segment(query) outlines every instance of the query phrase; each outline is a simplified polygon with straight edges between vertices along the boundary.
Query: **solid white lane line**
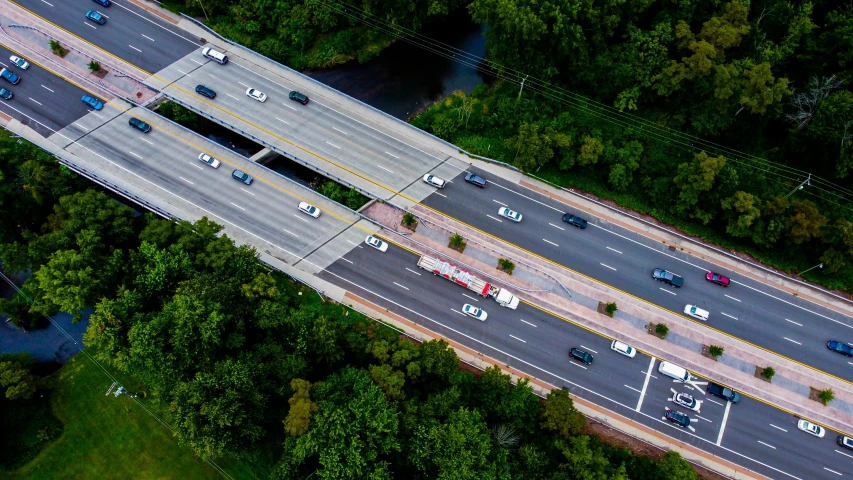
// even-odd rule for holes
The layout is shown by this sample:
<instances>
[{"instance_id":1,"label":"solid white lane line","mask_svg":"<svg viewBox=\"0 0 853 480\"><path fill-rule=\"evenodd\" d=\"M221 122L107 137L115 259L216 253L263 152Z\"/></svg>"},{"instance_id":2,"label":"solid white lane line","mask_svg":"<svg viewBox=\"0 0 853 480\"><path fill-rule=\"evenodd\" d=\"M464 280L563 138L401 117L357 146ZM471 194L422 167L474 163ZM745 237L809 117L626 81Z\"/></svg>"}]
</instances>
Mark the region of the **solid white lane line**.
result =
<instances>
[{"instance_id":1,"label":"solid white lane line","mask_svg":"<svg viewBox=\"0 0 853 480\"><path fill-rule=\"evenodd\" d=\"M463 293L462 295L474 301L479 301L479 300L468 295Z\"/></svg>"},{"instance_id":2,"label":"solid white lane line","mask_svg":"<svg viewBox=\"0 0 853 480\"><path fill-rule=\"evenodd\" d=\"M536 328L538 328L537 325L534 324L523 319L521 319L519 320L527 324Z\"/></svg>"},{"instance_id":3,"label":"solid white lane line","mask_svg":"<svg viewBox=\"0 0 853 480\"><path fill-rule=\"evenodd\" d=\"M400 287L405 289L406 290L410 290L409 288L402 285L396 282L392 282L396 285Z\"/></svg>"},{"instance_id":4,"label":"solid white lane line","mask_svg":"<svg viewBox=\"0 0 853 480\"><path fill-rule=\"evenodd\" d=\"M392 173L394 172L386 168L381 166L382 165L376 165L380 168L390 173Z\"/></svg>"},{"instance_id":5,"label":"solid white lane line","mask_svg":"<svg viewBox=\"0 0 853 480\"><path fill-rule=\"evenodd\" d=\"M233 203L234 202L228 202L232 205L244 211L245 211L245 208L241 207L240 206Z\"/></svg>"},{"instance_id":6,"label":"solid white lane line","mask_svg":"<svg viewBox=\"0 0 853 480\"><path fill-rule=\"evenodd\" d=\"M740 302L742 301L738 299L729 295L725 294L723 294L727 297L738 302Z\"/></svg>"},{"instance_id":7,"label":"solid white lane line","mask_svg":"<svg viewBox=\"0 0 853 480\"><path fill-rule=\"evenodd\" d=\"M585 349L597 354L598 354L598 352L592 349L581 344L580 346Z\"/></svg>"},{"instance_id":8,"label":"solid white lane line","mask_svg":"<svg viewBox=\"0 0 853 480\"><path fill-rule=\"evenodd\" d=\"M339 259L347 262L351 264L353 264L353 262L349 260L344 258L341 258Z\"/></svg>"},{"instance_id":9,"label":"solid white lane line","mask_svg":"<svg viewBox=\"0 0 853 480\"><path fill-rule=\"evenodd\" d=\"M300 237L296 234L286 229L282 228L282 230L291 235L297 238L299 238Z\"/></svg>"},{"instance_id":10,"label":"solid white lane line","mask_svg":"<svg viewBox=\"0 0 853 480\"><path fill-rule=\"evenodd\" d=\"M677 296L677 294L661 287L659 287L660 289L661 290L671 294L675 296L676 294Z\"/></svg>"},{"instance_id":11,"label":"solid white lane line","mask_svg":"<svg viewBox=\"0 0 853 480\"><path fill-rule=\"evenodd\" d=\"M649 382L654 365L655 357L650 357L650 362L646 372L646 377L635 409L638 413L641 408L646 390Z\"/></svg>"},{"instance_id":12,"label":"solid white lane line","mask_svg":"<svg viewBox=\"0 0 853 480\"><path fill-rule=\"evenodd\" d=\"M772 427L787 433L787 430L783 428L777 426L773 424L768 424Z\"/></svg>"},{"instance_id":13,"label":"solid white lane line","mask_svg":"<svg viewBox=\"0 0 853 480\"><path fill-rule=\"evenodd\" d=\"M738 320L738 318L731 315L724 313L726 312L721 312L722 315L726 316L735 320Z\"/></svg>"},{"instance_id":14,"label":"solid white lane line","mask_svg":"<svg viewBox=\"0 0 853 480\"><path fill-rule=\"evenodd\" d=\"M54 90L53 90L49 88L44 85L41 85L41 87L51 92L51 93L55 93Z\"/></svg>"},{"instance_id":15,"label":"solid white lane line","mask_svg":"<svg viewBox=\"0 0 853 480\"><path fill-rule=\"evenodd\" d=\"M326 142L326 143L335 148L340 149L340 147L331 143L327 141Z\"/></svg>"},{"instance_id":16,"label":"solid white lane line","mask_svg":"<svg viewBox=\"0 0 853 480\"><path fill-rule=\"evenodd\" d=\"M273 117L277 120L289 125L289 122L286 121L277 117Z\"/></svg>"},{"instance_id":17,"label":"solid white lane line","mask_svg":"<svg viewBox=\"0 0 853 480\"><path fill-rule=\"evenodd\" d=\"M142 36L151 41L155 41L154 39L144 34L141 34Z\"/></svg>"},{"instance_id":18,"label":"solid white lane line","mask_svg":"<svg viewBox=\"0 0 853 480\"><path fill-rule=\"evenodd\" d=\"M36 100L31 97L28 97L30 100L40 105L44 105L42 103Z\"/></svg>"},{"instance_id":19,"label":"solid white lane line","mask_svg":"<svg viewBox=\"0 0 853 480\"><path fill-rule=\"evenodd\" d=\"M192 185L194 185L194 183L180 176L179 177L179 178Z\"/></svg>"},{"instance_id":20,"label":"solid white lane line","mask_svg":"<svg viewBox=\"0 0 853 480\"><path fill-rule=\"evenodd\" d=\"M716 443L716 445L720 445L724 434L732 402L726 402L725 412L722 420L719 432Z\"/></svg>"},{"instance_id":21,"label":"solid white lane line","mask_svg":"<svg viewBox=\"0 0 853 480\"><path fill-rule=\"evenodd\" d=\"M835 474L841 476L843 475L841 473L830 469L826 467L822 467L825 468L823 469L828 471Z\"/></svg>"},{"instance_id":22,"label":"solid white lane line","mask_svg":"<svg viewBox=\"0 0 853 480\"><path fill-rule=\"evenodd\" d=\"M564 228L549 222L549 226L550 224L551 226L559 229L564 231L565 230Z\"/></svg>"},{"instance_id":23,"label":"solid white lane line","mask_svg":"<svg viewBox=\"0 0 853 480\"><path fill-rule=\"evenodd\" d=\"M835 452L851 458L853 458L853 455L848 454L840 451L839 450L835 450Z\"/></svg>"},{"instance_id":24,"label":"solid white lane line","mask_svg":"<svg viewBox=\"0 0 853 480\"><path fill-rule=\"evenodd\" d=\"M407 267L406 266L406 270L410 271L410 272L415 274L419 276L421 276L421 273L418 272L411 269Z\"/></svg>"},{"instance_id":25,"label":"solid white lane line","mask_svg":"<svg viewBox=\"0 0 853 480\"><path fill-rule=\"evenodd\" d=\"M555 243L543 238L543 242L544 241L555 246L559 247L559 245Z\"/></svg>"},{"instance_id":26,"label":"solid white lane line","mask_svg":"<svg viewBox=\"0 0 853 480\"><path fill-rule=\"evenodd\" d=\"M523 343L527 343L526 341L514 336L515 335L508 335L511 337L517 340L522 342Z\"/></svg>"},{"instance_id":27,"label":"solid white lane line","mask_svg":"<svg viewBox=\"0 0 853 480\"><path fill-rule=\"evenodd\" d=\"M128 44L129 47L141 53L143 52L141 50L137 48L132 45Z\"/></svg>"},{"instance_id":28,"label":"solid white lane line","mask_svg":"<svg viewBox=\"0 0 853 480\"><path fill-rule=\"evenodd\" d=\"M395 158L399 159L399 157L387 151L383 152Z\"/></svg>"},{"instance_id":29,"label":"solid white lane line","mask_svg":"<svg viewBox=\"0 0 853 480\"><path fill-rule=\"evenodd\" d=\"M601 263L599 264L605 267L614 271L617 271L617 269L609 266L605 264Z\"/></svg>"},{"instance_id":30,"label":"solid white lane line","mask_svg":"<svg viewBox=\"0 0 853 480\"><path fill-rule=\"evenodd\" d=\"M617 253L622 254L622 252L618 250L616 250L610 247L605 247L608 249Z\"/></svg>"},{"instance_id":31,"label":"solid white lane line","mask_svg":"<svg viewBox=\"0 0 853 480\"><path fill-rule=\"evenodd\" d=\"M335 130L345 135L347 135L349 134L335 127L331 127Z\"/></svg>"},{"instance_id":32,"label":"solid white lane line","mask_svg":"<svg viewBox=\"0 0 853 480\"><path fill-rule=\"evenodd\" d=\"M776 447L766 443L759 440L757 442L775 450L776 448Z\"/></svg>"},{"instance_id":33,"label":"solid white lane line","mask_svg":"<svg viewBox=\"0 0 853 480\"><path fill-rule=\"evenodd\" d=\"M488 214L487 213L487 217L488 217L492 219L502 223L502 220L499 219Z\"/></svg>"},{"instance_id":34,"label":"solid white lane line","mask_svg":"<svg viewBox=\"0 0 853 480\"><path fill-rule=\"evenodd\" d=\"M502 206L507 207L507 205L494 199L491 200L496 203L497 203Z\"/></svg>"},{"instance_id":35,"label":"solid white lane line","mask_svg":"<svg viewBox=\"0 0 853 480\"><path fill-rule=\"evenodd\" d=\"M786 337L782 337L785 339L789 341L798 345L802 345L801 343L790 339Z\"/></svg>"},{"instance_id":36,"label":"solid white lane line","mask_svg":"<svg viewBox=\"0 0 853 480\"><path fill-rule=\"evenodd\" d=\"M640 390L633 387L629 386L625 384L623 384L623 386L638 393L643 393Z\"/></svg>"},{"instance_id":37,"label":"solid white lane line","mask_svg":"<svg viewBox=\"0 0 853 480\"><path fill-rule=\"evenodd\" d=\"M791 320L786 318L785 320L788 322L792 323L799 326L803 326L803 325L797 322L795 322Z\"/></svg>"},{"instance_id":38,"label":"solid white lane line","mask_svg":"<svg viewBox=\"0 0 853 480\"><path fill-rule=\"evenodd\" d=\"M143 157L131 151L129 151L130 154L135 156L140 159L143 159Z\"/></svg>"}]
</instances>

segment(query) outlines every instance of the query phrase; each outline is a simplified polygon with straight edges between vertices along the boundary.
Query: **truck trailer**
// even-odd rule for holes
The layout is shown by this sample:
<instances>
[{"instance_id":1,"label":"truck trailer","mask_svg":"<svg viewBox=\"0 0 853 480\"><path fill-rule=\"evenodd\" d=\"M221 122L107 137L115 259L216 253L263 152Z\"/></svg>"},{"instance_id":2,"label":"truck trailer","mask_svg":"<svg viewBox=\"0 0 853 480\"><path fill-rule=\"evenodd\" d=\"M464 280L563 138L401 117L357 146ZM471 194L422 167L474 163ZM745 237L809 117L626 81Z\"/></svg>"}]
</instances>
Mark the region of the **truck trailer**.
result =
<instances>
[{"instance_id":1,"label":"truck trailer","mask_svg":"<svg viewBox=\"0 0 853 480\"><path fill-rule=\"evenodd\" d=\"M516 309L519 303L519 299L507 290L492 285L449 262L440 260L429 256L423 255L419 260L417 266L460 285L484 297L492 297L499 305L512 309Z\"/></svg>"}]
</instances>

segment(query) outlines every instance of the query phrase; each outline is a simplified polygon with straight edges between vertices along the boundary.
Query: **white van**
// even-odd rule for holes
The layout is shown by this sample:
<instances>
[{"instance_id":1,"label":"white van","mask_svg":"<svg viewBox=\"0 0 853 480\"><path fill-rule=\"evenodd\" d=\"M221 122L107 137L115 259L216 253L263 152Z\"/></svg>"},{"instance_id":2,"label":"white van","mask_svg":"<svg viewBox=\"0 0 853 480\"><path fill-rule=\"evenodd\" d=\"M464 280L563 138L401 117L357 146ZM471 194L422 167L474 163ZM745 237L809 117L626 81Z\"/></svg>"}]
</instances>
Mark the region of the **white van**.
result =
<instances>
[{"instance_id":1,"label":"white van","mask_svg":"<svg viewBox=\"0 0 853 480\"><path fill-rule=\"evenodd\" d=\"M694 305L687 304L684 308L683 313L689 316L703 321L707 321L709 317L709 312Z\"/></svg>"},{"instance_id":2,"label":"white van","mask_svg":"<svg viewBox=\"0 0 853 480\"><path fill-rule=\"evenodd\" d=\"M226 64L228 61L228 57L224 54L213 49L209 47L207 47L202 50L203 57L204 56L207 58L211 59L221 64Z\"/></svg>"},{"instance_id":3,"label":"white van","mask_svg":"<svg viewBox=\"0 0 853 480\"><path fill-rule=\"evenodd\" d=\"M677 380L681 382L687 382L690 376L689 372L684 368L669 362L664 361L659 365L658 372L662 374Z\"/></svg>"}]
</instances>

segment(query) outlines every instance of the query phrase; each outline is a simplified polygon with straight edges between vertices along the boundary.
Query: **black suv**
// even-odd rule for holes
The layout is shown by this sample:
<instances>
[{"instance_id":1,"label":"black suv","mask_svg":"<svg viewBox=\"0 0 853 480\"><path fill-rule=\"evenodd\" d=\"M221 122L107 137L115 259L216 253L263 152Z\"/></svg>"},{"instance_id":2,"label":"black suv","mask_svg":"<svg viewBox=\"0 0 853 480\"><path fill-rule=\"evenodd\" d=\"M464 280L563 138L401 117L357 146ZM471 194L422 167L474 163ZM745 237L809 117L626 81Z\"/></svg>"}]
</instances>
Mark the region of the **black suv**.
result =
<instances>
[{"instance_id":1,"label":"black suv","mask_svg":"<svg viewBox=\"0 0 853 480\"><path fill-rule=\"evenodd\" d=\"M302 104L305 105L309 102L309 98L305 95L297 91L291 91L289 94L289 98Z\"/></svg>"},{"instance_id":2,"label":"black suv","mask_svg":"<svg viewBox=\"0 0 853 480\"><path fill-rule=\"evenodd\" d=\"M198 85L195 89L196 93L197 93L208 98L213 99L216 97L216 92L209 88L203 85Z\"/></svg>"},{"instance_id":3,"label":"black suv","mask_svg":"<svg viewBox=\"0 0 853 480\"><path fill-rule=\"evenodd\" d=\"M683 428L685 427L689 427L690 423L689 417L683 413L676 411L670 409L665 407L666 411L665 418Z\"/></svg>"},{"instance_id":4,"label":"black suv","mask_svg":"<svg viewBox=\"0 0 853 480\"><path fill-rule=\"evenodd\" d=\"M593 356L589 353L584 351L577 348L571 348L569 352L569 356L578 360L586 364L591 364L593 361Z\"/></svg>"},{"instance_id":5,"label":"black suv","mask_svg":"<svg viewBox=\"0 0 853 480\"><path fill-rule=\"evenodd\" d=\"M465 177L465 181L474 185L483 189L486 185L486 180L483 178L472 173L468 173Z\"/></svg>"},{"instance_id":6,"label":"black suv","mask_svg":"<svg viewBox=\"0 0 853 480\"><path fill-rule=\"evenodd\" d=\"M588 222L584 219L576 216L566 212L562 218L563 221L572 225L579 228L583 229L587 228Z\"/></svg>"},{"instance_id":7,"label":"black suv","mask_svg":"<svg viewBox=\"0 0 853 480\"><path fill-rule=\"evenodd\" d=\"M670 285L677 288L681 287L683 284L683 278L671 272L666 271L662 269L658 268L653 271L652 278L659 281Z\"/></svg>"},{"instance_id":8,"label":"black suv","mask_svg":"<svg viewBox=\"0 0 853 480\"><path fill-rule=\"evenodd\" d=\"M740 399L740 395L736 392L726 387L713 383L709 383L707 386L707 392L719 397L727 400L733 403L738 403Z\"/></svg>"},{"instance_id":9,"label":"black suv","mask_svg":"<svg viewBox=\"0 0 853 480\"><path fill-rule=\"evenodd\" d=\"M139 130L144 133L148 133L151 129L151 126L145 122L132 116L129 120L129 125Z\"/></svg>"}]
</instances>

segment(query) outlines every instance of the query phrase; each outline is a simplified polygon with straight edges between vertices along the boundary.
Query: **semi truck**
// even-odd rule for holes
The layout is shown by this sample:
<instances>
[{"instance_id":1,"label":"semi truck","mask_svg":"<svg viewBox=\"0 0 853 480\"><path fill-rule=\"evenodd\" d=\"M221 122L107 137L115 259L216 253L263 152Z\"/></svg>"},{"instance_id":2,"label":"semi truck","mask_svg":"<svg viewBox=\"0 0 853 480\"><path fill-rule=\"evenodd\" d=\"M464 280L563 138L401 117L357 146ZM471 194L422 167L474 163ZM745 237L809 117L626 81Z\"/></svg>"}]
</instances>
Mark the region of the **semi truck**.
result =
<instances>
[{"instance_id":1,"label":"semi truck","mask_svg":"<svg viewBox=\"0 0 853 480\"><path fill-rule=\"evenodd\" d=\"M514 295L505 289L500 288L490 284L453 264L439 259L424 255L420 257L417 266L431 272L435 275L448 279L484 297L493 297L499 305L512 309L517 309L520 300Z\"/></svg>"}]
</instances>

